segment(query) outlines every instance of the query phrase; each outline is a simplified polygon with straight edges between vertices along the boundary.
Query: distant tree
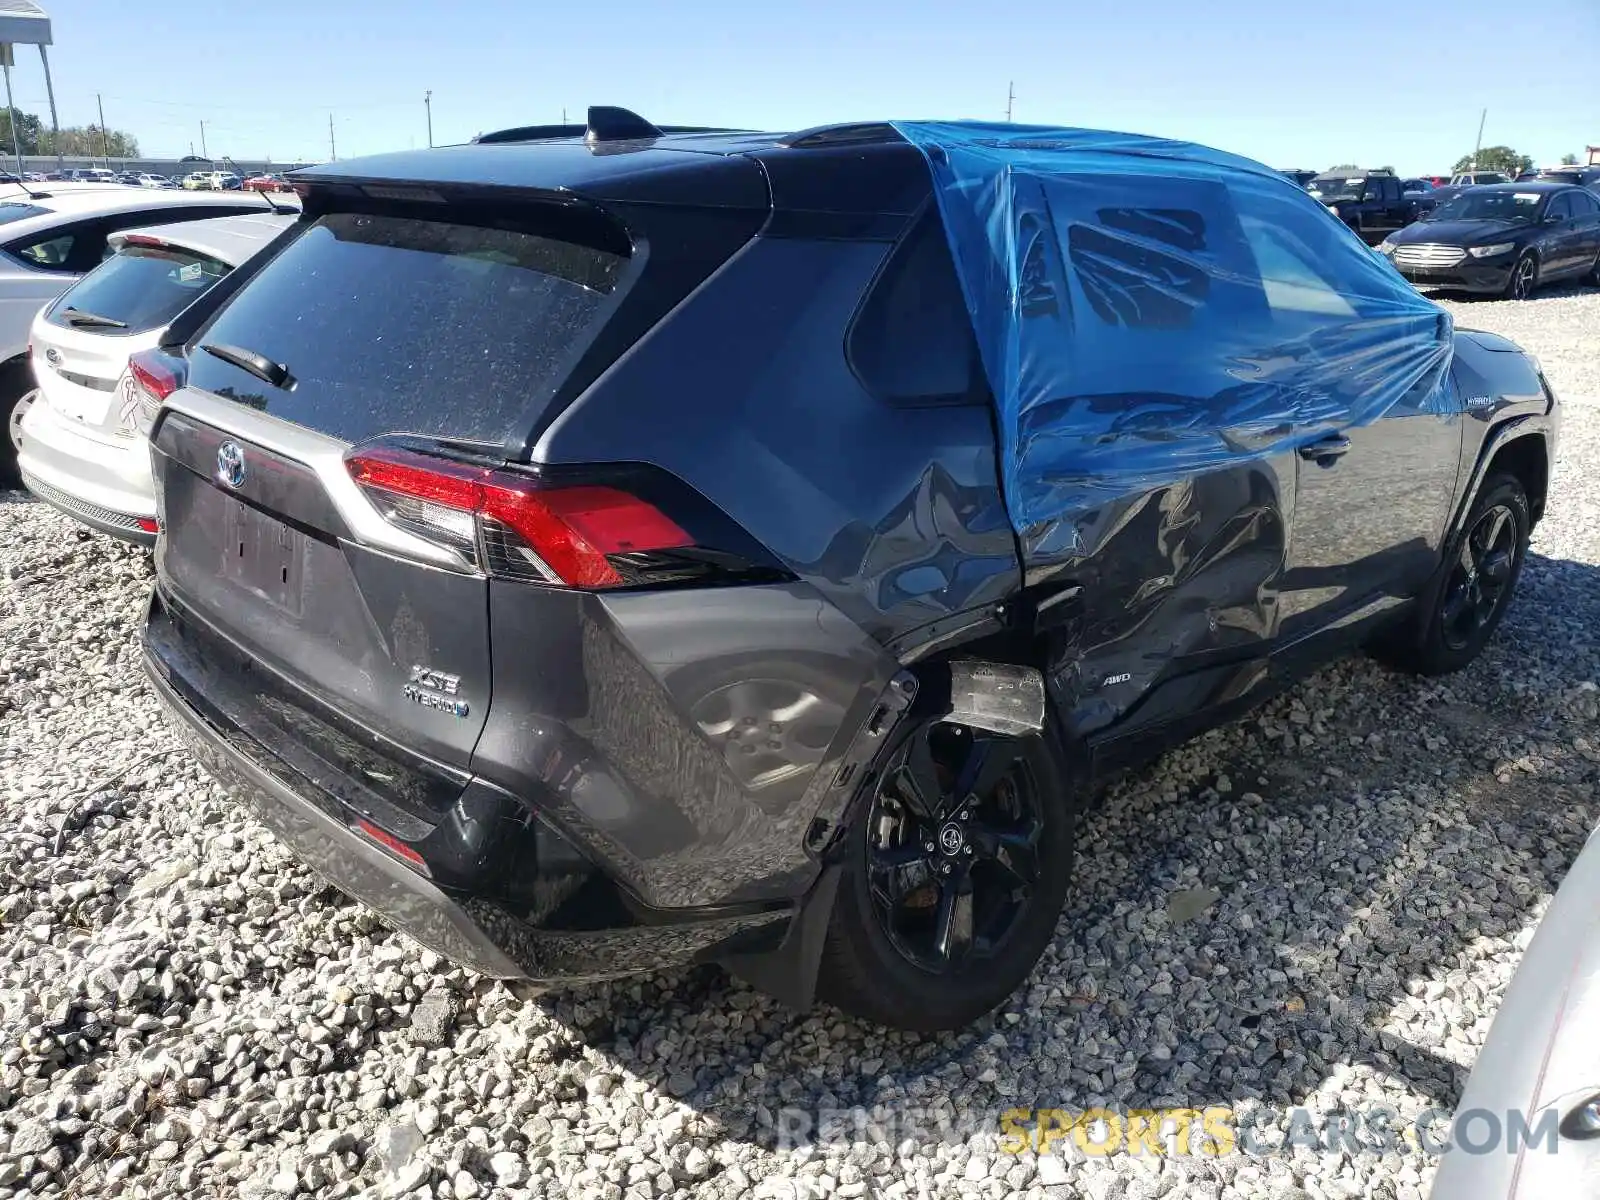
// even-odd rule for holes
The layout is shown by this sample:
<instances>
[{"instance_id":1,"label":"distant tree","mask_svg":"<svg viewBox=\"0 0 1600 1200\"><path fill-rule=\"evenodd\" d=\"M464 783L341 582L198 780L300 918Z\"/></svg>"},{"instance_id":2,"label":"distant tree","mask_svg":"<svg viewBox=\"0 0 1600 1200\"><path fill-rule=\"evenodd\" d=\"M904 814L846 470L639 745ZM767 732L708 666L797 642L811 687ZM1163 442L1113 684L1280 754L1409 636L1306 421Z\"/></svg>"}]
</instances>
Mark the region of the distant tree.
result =
<instances>
[{"instance_id":1,"label":"distant tree","mask_svg":"<svg viewBox=\"0 0 1600 1200\"><path fill-rule=\"evenodd\" d=\"M1510 147L1502 145L1481 149L1476 157L1476 167L1472 155L1465 155L1456 162L1452 172L1457 173L1471 170L1498 171L1513 176L1532 168L1533 162L1531 157L1519 154Z\"/></svg>"},{"instance_id":2,"label":"distant tree","mask_svg":"<svg viewBox=\"0 0 1600 1200\"><path fill-rule=\"evenodd\" d=\"M1354 164L1345 163L1347 164L1340 164L1327 169L1330 173L1359 171L1361 168Z\"/></svg>"},{"instance_id":3,"label":"distant tree","mask_svg":"<svg viewBox=\"0 0 1600 1200\"><path fill-rule=\"evenodd\" d=\"M68 127L60 130L60 154L87 157L106 155L110 157L139 157L138 141L133 135L114 129L101 130L99 126L92 124L84 127ZM40 154L54 154L58 152L52 132L45 130L40 133Z\"/></svg>"},{"instance_id":4,"label":"distant tree","mask_svg":"<svg viewBox=\"0 0 1600 1200\"><path fill-rule=\"evenodd\" d=\"M37 154L41 129L41 119L35 114L16 111L16 119L17 141L21 142L21 152L26 155ZM4 110L0 110L0 151L9 156L16 155L17 149L13 141L11 123Z\"/></svg>"},{"instance_id":5,"label":"distant tree","mask_svg":"<svg viewBox=\"0 0 1600 1200\"><path fill-rule=\"evenodd\" d=\"M101 130L96 124L60 129L60 154L78 157L139 157L138 140L130 133L108 128L103 138ZM55 134L44 126L39 115L16 110L17 139L24 155L52 155L57 153ZM16 151L6 110L0 106L0 153L13 156Z\"/></svg>"},{"instance_id":6,"label":"distant tree","mask_svg":"<svg viewBox=\"0 0 1600 1200\"><path fill-rule=\"evenodd\" d=\"M1379 170L1393 174L1396 171L1392 165L1386 165L1379 168Z\"/></svg>"},{"instance_id":7,"label":"distant tree","mask_svg":"<svg viewBox=\"0 0 1600 1200\"><path fill-rule=\"evenodd\" d=\"M1570 152L1562 155L1560 161L1561 165L1571 166L1579 164L1579 155Z\"/></svg>"}]
</instances>

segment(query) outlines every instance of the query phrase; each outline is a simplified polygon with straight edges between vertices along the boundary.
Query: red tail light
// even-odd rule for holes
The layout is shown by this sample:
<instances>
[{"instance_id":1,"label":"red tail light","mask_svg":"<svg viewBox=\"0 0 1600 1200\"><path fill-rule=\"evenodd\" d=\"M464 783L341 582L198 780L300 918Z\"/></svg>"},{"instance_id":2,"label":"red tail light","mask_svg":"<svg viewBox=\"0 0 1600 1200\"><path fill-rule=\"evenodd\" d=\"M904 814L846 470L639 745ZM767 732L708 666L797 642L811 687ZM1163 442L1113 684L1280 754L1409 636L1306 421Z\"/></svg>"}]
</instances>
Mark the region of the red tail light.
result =
<instances>
[{"instance_id":1,"label":"red tail light","mask_svg":"<svg viewBox=\"0 0 1600 1200\"><path fill-rule=\"evenodd\" d=\"M123 429L129 436L148 433L162 402L184 384L184 363L155 349L137 352L130 357L128 373L133 385L130 405L125 398L121 421Z\"/></svg>"},{"instance_id":2,"label":"red tail light","mask_svg":"<svg viewBox=\"0 0 1600 1200\"><path fill-rule=\"evenodd\" d=\"M181 362L157 350L147 350L136 353L130 358L129 369L136 384L153 398L157 405L183 385L182 367Z\"/></svg>"},{"instance_id":3,"label":"red tail light","mask_svg":"<svg viewBox=\"0 0 1600 1200\"><path fill-rule=\"evenodd\" d=\"M453 549L492 574L598 589L616 587L628 582L612 558L692 547L693 539L671 519L643 499L609 486L552 487L513 473L463 465L411 452L381 448L356 452L347 457L347 469L390 524Z\"/></svg>"}]
</instances>

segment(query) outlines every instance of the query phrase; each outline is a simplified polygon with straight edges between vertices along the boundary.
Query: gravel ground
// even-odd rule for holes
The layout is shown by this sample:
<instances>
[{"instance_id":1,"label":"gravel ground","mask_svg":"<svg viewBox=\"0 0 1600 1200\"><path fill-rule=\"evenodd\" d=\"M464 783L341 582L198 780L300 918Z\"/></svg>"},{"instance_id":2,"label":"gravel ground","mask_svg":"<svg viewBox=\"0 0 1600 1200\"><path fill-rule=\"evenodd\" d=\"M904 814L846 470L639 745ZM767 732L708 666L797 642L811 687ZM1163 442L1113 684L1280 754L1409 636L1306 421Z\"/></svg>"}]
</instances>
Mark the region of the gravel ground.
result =
<instances>
[{"instance_id":1,"label":"gravel ground","mask_svg":"<svg viewBox=\"0 0 1600 1200\"><path fill-rule=\"evenodd\" d=\"M1452 679L1419 682L1360 658L1329 668L1249 719L1203 737L1115 788L1085 826L1077 883L1054 943L1030 982L996 1018L958 1036L923 1040L886 1033L823 1010L801 1017L709 969L535 999L455 970L317 882L176 750L136 671L135 634L150 575L145 558L16 496L0 508L0 1195L253 1196L709 1196L1420 1197L1432 1170L1424 1155L1296 1151L1263 1155L1100 1157L1062 1141L1050 1155L1001 1153L998 1117L1007 1108L1240 1104L1249 1109L1390 1107L1404 1120L1453 1104L1523 945L1594 818L1600 771L1600 494L1582 476L1600 468L1600 399L1570 402L1552 501L1507 625L1480 662ZM1558 390L1600 398L1600 292L1515 303L1451 304L1463 323L1507 333L1540 355ZM875 1114L876 1126L828 1127L799 1149L781 1143L823 1109Z\"/></svg>"}]
</instances>

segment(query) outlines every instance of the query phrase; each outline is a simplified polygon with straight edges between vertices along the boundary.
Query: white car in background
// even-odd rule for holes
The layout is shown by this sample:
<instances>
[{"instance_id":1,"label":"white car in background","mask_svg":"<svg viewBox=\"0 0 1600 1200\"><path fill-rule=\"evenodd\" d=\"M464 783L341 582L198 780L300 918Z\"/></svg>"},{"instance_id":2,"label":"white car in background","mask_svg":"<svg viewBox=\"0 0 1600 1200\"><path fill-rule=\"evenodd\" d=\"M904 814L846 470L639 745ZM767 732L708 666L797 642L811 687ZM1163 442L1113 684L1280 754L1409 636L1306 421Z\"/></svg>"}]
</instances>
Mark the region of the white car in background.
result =
<instances>
[{"instance_id":1,"label":"white car in background","mask_svg":"<svg viewBox=\"0 0 1600 1200\"><path fill-rule=\"evenodd\" d=\"M257 194L201 194L94 184L53 183L44 185L7 185L0 189L0 419L14 434L22 416L18 402L34 390L34 376L28 360L28 336L35 314L108 256L108 238L117 231L163 223L272 211L268 200ZM17 486L14 437L0 438L0 490Z\"/></svg>"},{"instance_id":2,"label":"white car in background","mask_svg":"<svg viewBox=\"0 0 1600 1200\"><path fill-rule=\"evenodd\" d=\"M24 484L33 494L90 527L135 542L153 544L158 528L147 437L154 414L171 381L156 347L170 321L240 264L259 253L295 222L294 212L195 221L113 234L109 240L116 253L36 316L30 337L39 390L19 425L18 464Z\"/></svg>"}]
</instances>

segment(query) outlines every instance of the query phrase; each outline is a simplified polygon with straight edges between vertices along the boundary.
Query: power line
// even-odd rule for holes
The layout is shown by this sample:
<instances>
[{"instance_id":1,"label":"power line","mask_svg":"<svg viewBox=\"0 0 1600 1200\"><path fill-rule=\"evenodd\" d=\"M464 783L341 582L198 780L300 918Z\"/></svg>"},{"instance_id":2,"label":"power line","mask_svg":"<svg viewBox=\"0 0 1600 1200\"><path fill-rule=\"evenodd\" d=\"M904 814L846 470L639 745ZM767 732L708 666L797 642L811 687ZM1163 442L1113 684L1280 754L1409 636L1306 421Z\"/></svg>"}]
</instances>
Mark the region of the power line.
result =
<instances>
[{"instance_id":1,"label":"power line","mask_svg":"<svg viewBox=\"0 0 1600 1200\"><path fill-rule=\"evenodd\" d=\"M407 108L414 104L414 99L403 99L357 102L278 104L232 104L207 102L189 102L162 100L145 97L119 96L114 94L112 99L123 103L146 104L155 106L213 110L260 111L269 107L273 111L325 111L331 108L339 111L396 108Z\"/></svg>"}]
</instances>

